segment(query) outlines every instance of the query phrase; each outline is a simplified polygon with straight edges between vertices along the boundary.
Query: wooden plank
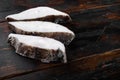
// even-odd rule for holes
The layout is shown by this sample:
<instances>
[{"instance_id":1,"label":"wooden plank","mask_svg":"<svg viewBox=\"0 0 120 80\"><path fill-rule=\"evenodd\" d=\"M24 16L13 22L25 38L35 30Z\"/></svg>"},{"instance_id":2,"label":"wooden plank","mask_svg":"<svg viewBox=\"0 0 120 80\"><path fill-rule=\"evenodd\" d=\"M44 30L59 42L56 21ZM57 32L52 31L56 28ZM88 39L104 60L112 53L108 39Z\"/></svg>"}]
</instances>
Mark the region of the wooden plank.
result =
<instances>
[{"instance_id":1,"label":"wooden plank","mask_svg":"<svg viewBox=\"0 0 120 80\"><path fill-rule=\"evenodd\" d=\"M1 40L0 38L1 45L0 43L1 47L0 56L1 56L1 60L0 64L1 63L0 67L1 69L0 78L2 79L7 77L7 78L16 76L22 74L27 73L25 74L29 73L52 67L57 67L55 66L64 65L62 64L48 64L50 65L40 63L40 62L25 58L23 58L23 57L16 54L15 54L14 50L10 48L6 41L7 37L7 36L10 32L10 31L7 26L7 24L5 21L4 23L0 23L0 32ZM96 27L98 27L99 23L97 24L96 24L95 28L91 31L86 31L87 33L89 32L90 34L88 38L85 38L84 37L85 37L84 35L87 35L83 32L84 33L80 33L82 32L78 33L82 35L84 36L83 37L80 36L80 37L81 38L84 38L84 39L83 40L85 41L86 40L90 41L87 45L81 46L79 42L82 43L81 39L80 39L78 40L80 41L78 42L74 41L72 42L70 46L69 46L67 50L68 58L69 61L81 58L82 57L84 57L90 55L96 54L98 53L107 51L113 49L119 48L120 41L119 37L119 33L115 33L118 32L120 31L115 31L119 29L116 29L116 25L114 24L118 21L115 21L120 19L112 18L110 22L112 22L113 28L115 27L115 28L112 33L114 33L115 34L108 33L103 35L102 37L101 35L101 38L99 42L95 43L96 39L94 41L94 37L92 42L91 40L91 37L94 36L93 32L97 30L99 30L99 28L97 28ZM73 51L71 47L74 45L75 48L76 46L75 51L74 49ZM73 30L75 28L73 24L72 26L71 26ZM79 29L81 32L83 28L79 28ZM74 44L76 44L79 43L77 47L77 45ZM105 20L108 21L109 21L109 19ZM88 21L86 18L86 22ZM110 16L113 14L108 15ZM118 15L115 16L119 17ZM101 17L96 16L99 18ZM90 18L89 22L91 20ZM78 20L77 24L79 22ZM108 26L110 25L108 24L107 24ZM115 43L112 42L116 41L115 42ZM79 23L78 25L80 25ZM77 26L76 24L75 26ZM87 24L86 26L88 26ZM88 29L90 29L89 27ZM109 30L107 31L109 32ZM99 33L98 35L100 35ZM79 36L78 37L75 38L78 38ZM116 22L113 22L114 21ZM101 23L102 25L102 22ZM92 27L92 24L91 25ZM86 28L87 30L87 27ZM111 30L110 31L111 33Z\"/></svg>"},{"instance_id":2,"label":"wooden plank","mask_svg":"<svg viewBox=\"0 0 120 80\"><path fill-rule=\"evenodd\" d=\"M110 52L104 54L103 52L120 48L120 36L119 29L120 23L119 25L120 15L119 16L120 8L120 0L116 0L109 2L111 1L96 0L90 1L92 0L76 0L78 1L70 0L59 0L61 1L55 0L40 0L39 2L36 0L22 0L16 1L18 0L15 0L11 1L7 7L2 4L2 6L0 9L0 18L2 23L0 23L0 74L0 79L6 79L11 78L17 76L20 76L20 77L15 78L12 79L16 80L14 79L21 79L19 78L22 77L20 75L28 74L29 75L24 75L29 77L27 77L29 80L31 75L27 73L32 73L38 71L41 71L32 75L36 80L36 75L40 75L39 74L43 75L43 79L52 75L48 73L54 72L51 74L56 75L54 74L60 75L59 73L63 74L64 73L71 71L71 72L91 70L93 71L96 69L96 65L98 68L98 64L103 63L106 61L110 61L119 57L118 53L120 53L120 51L119 50ZM72 16L73 22L68 24L63 24L72 30L76 33L76 37L74 41L67 47L68 62L70 63L66 64L54 64L56 63L50 64L44 64L37 61L26 58L23 57L16 54L15 53L14 49L7 44L7 37L10 32L4 19L5 16L9 14L16 13L25 9L26 9L37 6L39 5L44 5L48 6L64 11L68 13ZM52 71L48 71L47 69L52 69ZM89 62L94 65L90 66ZM81 63L85 63L86 64L81 65ZM42 72L41 72L42 69L44 71ZM73 69L73 67L75 68L77 69ZM11 8L6 8L9 7ZM95 63L93 62L96 61Z\"/></svg>"},{"instance_id":3,"label":"wooden plank","mask_svg":"<svg viewBox=\"0 0 120 80\"><path fill-rule=\"evenodd\" d=\"M106 3L106 5L110 4L119 3L120 1L118 0L111 1L107 0L109 1L97 0L75 0L77 1L71 0L58 0L60 1L56 0L49 0L51 1L47 0L42 0L38 1L34 0L19 0L21 1L16 1L12 3L16 3L17 6L22 6L30 8L30 7L34 7L43 5L46 6L55 7L60 9L61 8L67 8L71 6L77 6L81 4L81 5L84 4L88 4L86 5L92 4L97 5L95 4L99 5L104 4L105 5ZM62 7L59 7L60 6Z\"/></svg>"},{"instance_id":4,"label":"wooden plank","mask_svg":"<svg viewBox=\"0 0 120 80\"><path fill-rule=\"evenodd\" d=\"M58 72L58 70L59 69L53 69L55 70L51 69L46 71L37 72L26 75L15 77L8 80L24 80L22 79L26 80L30 80L28 79L33 80L40 80L38 79L45 80L49 80L47 79L52 80L64 80L62 79L69 80L97 80L95 79L100 80L118 80L120 79L119 74L120 74L119 70L120 72L119 66L120 68L119 63L114 63L108 67L104 68L101 70L95 71L91 71L83 73L75 72L64 73ZM53 74L53 71L57 71L58 74ZM116 65L114 67L114 64L118 64ZM63 68L64 72L65 72L65 71ZM61 69L60 71L62 71Z\"/></svg>"},{"instance_id":5,"label":"wooden plank","mask_svg":"<svg viewBox=\"0 0 120 80\"><path fill-rule=\"evenodd\" d=\"M0 64L1 62L1 76L15 75L20 74L27 73L28 70L28 72L31 71L29 72L41 70L41 68L44 69L55 66L59 65L61 64L55 64L49 65L49 66L45 64L45 65L35 61L25 58L22 57L14 53L14 50L8 49L2 48L1 50L1 54L0 54L2 63L1 61ZM85 54L85 52L81 53L83 52L75 50L74 51L72 54L68 52L69 56L68 57L71 61L71 57L73 59L77 59L84 56L89 55L91 55L89 54ZM114 40L116 44L115 45L119 43L119 38L116 38L118 37L115 33L116 37L114 36L114 34L112 38L110 34L109 38L108 36L107 39L102 38L101 40L109 40L107 41L106 41L107 43L110 39L111 41L110 43L114 41L112 40ZM6 29L7 28L7 24L5 23L0 24L2 25L2 30L0 31L5 31L4 33L8 32L9 34L9 29ZM93 54L93 51L88 51L92 53L91 54ZM6 65L7 64L10 66L6 67ZM7 38L7 37L5 34L4 36ZM91 46L91 44L89 48L88 46L88 50ZM9 58L7 57L5 56L9 56ZM4 38L3 42L5 40ZM33 64L37 63L36 64L36 65ZM34 66L36 67L31 67ZM3 70L4 68L4 71L2 71ZM6 24L6 28L5 27ZM114 44L113 42L112 44ZM103 49L102 47L101 49ZM22 62L26 62L24 63ZM15 70L13 69L15 68ZM119 48L119 45L118 46ZM113 50L113 47L112 48ZM3 49L3 52L2 50ZM8 63L5 63L6 62ZM27 62L27 65L26 63ZM23 64L20 64L21 63ZM13 67L14 65L14 68ZM8 71L10 72L7 72ZM11 72L12 71L14 72Z\"/></svg>"},{"instance_id":6,"label":"wooden plank","mask_svg":"<svg viewBox=\"0 0 120 80\"><path fill-rule=\"evenodd\" d=\"M110 75L113 75L113 77L118 76L119 76L119 74L117 75L115 74L120 73L120 56L119 52L120 54L120 49L118 49L104 53L92 55L93 56L84 57L80 59L73 61L69 62L68 64L60 65L59 66L48 69L47 69L33 73L32 73L25 75L20 74L19 77L17 74L16 78L14 74L14 76L9 76L4 78L4 79L7 78L12 78L10 80L23 80L21 79L28 80L28 79L35 80L33 79L37 80L39 79L44 80L48 79L50 80L54 80L54 78L58 79L59 80L59 79L72 80L69 78L74 78L75 76L75 74L77 78L80 78L75 80L79 80L81 78L82 80L86 79L85 80L92 79L98 79L98 80L102 78L103 79L109 78ZM112 71L111 73L109 72ZM13 79L12 77L14 77ZM75 79L71 79L73 80ZM85 77L86 75L86 78Z\"/></svg>"},{"instance_id":7,"label":"wooden plank","mask_svg":"<svg viewBox=\"0 0 120 80\"><path fill-rule=\"evenodd\" d=\"M93 2L90 0L91 1L89 4L89 0L87 4L86 1L83 1L79 0L81 1L76 1L70 0L69 3L65 0L64 2L64 0L58 1L55 0L51 1L46 1L48 0L42 1L44 0L37 2L39 1L35 1L29 0L31 1L25 0L18 1L14 0L16 1L11 1L10 4L9 4L6 6L3 4L1 4L3 7L4 8L0 8L0 13L1 11L0 15L0 19L1 17L0 21L4 21L5 19L3 18L9 14L11 14L19 12L24 10L30 8L38 6L49 6L55 8L59 10L64 11L68 13L72 16L74 14L75 16L77 11L77 15L79 11L79 15L81 12L82 14L87 12L88 13L92 11L93 12L108 10L110 10L110 11L114 9L120 9L118 8L120 5L120 1L118 0L117 2L117 0L110 3L108 5L107 1L106 4L102 4L102 1L95 1L97 2L93 1ZM113 3L118 3L116 4L111 4ZM4 3L4 1L1 1L1 3L3 2ZM82 6L80 5L85 4ZM77 2L77 6L76 4ZM37 5L38 4L40 5Z\"/></svg>"}]
</instances>

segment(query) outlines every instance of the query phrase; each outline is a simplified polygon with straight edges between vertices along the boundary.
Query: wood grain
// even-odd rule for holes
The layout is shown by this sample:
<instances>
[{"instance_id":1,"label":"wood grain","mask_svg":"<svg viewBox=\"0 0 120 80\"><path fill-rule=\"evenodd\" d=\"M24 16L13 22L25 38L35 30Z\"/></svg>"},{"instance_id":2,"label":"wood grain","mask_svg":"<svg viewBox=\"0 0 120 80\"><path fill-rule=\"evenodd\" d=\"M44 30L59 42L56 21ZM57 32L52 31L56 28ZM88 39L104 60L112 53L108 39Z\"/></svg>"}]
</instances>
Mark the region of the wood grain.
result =
<instances>
[{"instance_id":1,"label":"wood grain","mask_svg":"<svg viewBox=\"0 0 120 80\"><path fill-rule=\"evenodd\" d=\"M98 71L100 71L104 69L110 67L108 66L113 64L110 62L113 62L111 61L116 62L116 59L118 64L119 64L119 59L120 55L119 52L120 54L120 49L115 49L117 50L110 51L105 53L93 55L92 56L84 57L80 59L72 61L67 64L62 64L58 66L50 68L45 69L41 71L37 70L35 71L39 71L39 74L42 72L42 76L43 74L44 78L49 77L52 75L52 77L54 77L53 75L54 73L57 77L57 75L61 75L66 73L69 74L67 73L72 74L74 72L78 72L82 73L86 72L86 75L88 71L93 71L90 73L94 72L94 73ZM23 75L25 79L25 76L27 77L28 75L30 76L31 74L28 74L29 73L31 72L24 72L22 73L14 74L1 78L2 79L11 78L17 76L19 76L13 79L15 79L19 78ZM36 75L32 75L35 76L32 78L34 79L35 77L36 76L37 77ZM38 72L36 72L37 73L38 75ZM41 76L38 76L38 78L39 77ZM33 70L32 72L34 72ZM27 74L26 76L25 74L26 74ZM107 73L106 75L108 75ZM93 76L92 78L94 78ZM29 80L29 77L28 78Z\"/></svg>"},{"instance_id":2,"label":"wood grain","mask_svg":"<svg viewBox=\"0 0 120 80\"><path fill-rule=\"evenodd\" d=\"M74 80L74 78L79 79L84 80L93 79L91 80L112 79L116 78L119 80L120 68L119 63L120 65L120 54L119 56L120 50L120 26L120 0L75 0L77 1L71 0L38 0L12 0L7 2L9 3L5 3L5 0L1 0L0 15L0 80L6 79L17 80L30 80L28 79L35 80L40 80L38 79L45 80L49 79L52 80L57 80L55 79L61 80L65 79L66 80ZM11 32L8 27L7 23L4 18L9 14L16 13L32 7L41 6L41 5L48 6L52 7L65 12L69 13L73 20L72 23L62 24L75 32L76 37L70 45L66 47L68 62L67 64L55 63L48 64L44 64L38 61L23 57L16 54L14 49L7 44L7 37L10 32L11 34Z\"/></svg>"}]
</instances>

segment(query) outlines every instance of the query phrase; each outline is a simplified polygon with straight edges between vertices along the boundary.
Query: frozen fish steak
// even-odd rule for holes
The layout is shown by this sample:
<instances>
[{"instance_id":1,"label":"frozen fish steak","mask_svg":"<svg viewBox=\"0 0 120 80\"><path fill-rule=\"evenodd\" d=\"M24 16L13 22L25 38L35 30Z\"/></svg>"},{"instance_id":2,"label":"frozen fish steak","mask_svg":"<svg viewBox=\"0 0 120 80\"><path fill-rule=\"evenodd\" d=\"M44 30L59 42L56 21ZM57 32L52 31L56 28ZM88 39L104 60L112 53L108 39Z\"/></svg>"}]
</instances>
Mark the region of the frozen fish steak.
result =
<instances>
[{"instance_id":1,"label":"frozen fish steak","mask_svg":"<svg viewBox=\"0 0 120 80\"><path fill-rule=\"evenodd\" d=\"M70 22L71 20L70 16L66 13L62 12L52 8L44 6L45 7L38 7L29 9L22 12L15 14L9 15L5 18L9 21L50 21L58 23L61 23Z\"/></svg>"},{"instance_id":2,"label":"frozen fish steak","mask_svg":"<svg viewBox=\"0 0 120 80\"><path fill-rule=\"evenodd\" d=\"M31 36L16 34L11 33L8 37L8 41L12 47L13 46L15 48L16 52L17 53L23 56L39 60L42 62L49 63L49 62L60 61L66 63L67 61L66 56L65 49L64 45L60 42L56 40L44 37Z\"/></svg>"},{"instance_id":3,"label":"frozen fish steak","mask_svg":"<svg viewBox=\"0 0 120 80\"><path fill-rule=\"evenodd\" d=\"M18 34L30 35L39 36L53 38L60 41L65 44L68 44L74 39L75 35L72 31L65 27L61 25L50 22L38 21L20 21L16 22L9 22L9 26L12 30Z\"/></svg>"}]
</instances>

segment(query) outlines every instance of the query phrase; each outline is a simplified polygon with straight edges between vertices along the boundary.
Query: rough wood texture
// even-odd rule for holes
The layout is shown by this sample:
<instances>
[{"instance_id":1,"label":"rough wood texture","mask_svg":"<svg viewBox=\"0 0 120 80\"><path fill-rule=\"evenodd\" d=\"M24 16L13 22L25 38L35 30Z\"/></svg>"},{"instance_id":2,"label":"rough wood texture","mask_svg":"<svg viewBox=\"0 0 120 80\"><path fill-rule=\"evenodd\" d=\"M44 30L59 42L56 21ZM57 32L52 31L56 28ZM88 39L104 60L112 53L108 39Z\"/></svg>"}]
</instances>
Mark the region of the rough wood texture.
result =
<instances>
[{"instance_id":1,"label":"rough wood texture","mask_svg":"<svg viewBox=\"0 0 120 80\"><path fill-rule=\"evenodd\" d=\"M0 11L0 42L0 79L23 80L30 80L28 79L35 80L40 80L38 79L45 80L57 80L55 79L61 80L65 79L66 80L75 80L73 79L80 80L90 80L88 79L95 80L107 79L112 80L119 80L120 72L120 19L120 0L67 0L36 0L13 0L7 1L8 3L10 5L4 5L6 4L5 0L1 0L2 6L1 4ZM19 12L26 9L37 6L39 5L46 5L66 12L70 14L73 20L73 22L68 24L62 24L65 25L70 29L74 31L76 35L76 37L71 44L67 47L67 51L68 63L66 64L53 63L51 64L44 64L37 61L22 57L14 53L16 52L6 43L7 36L10 32L9 28L8 30L7 22L5 22L4 17L9 14Z\"/></svg>"}]
</instances>

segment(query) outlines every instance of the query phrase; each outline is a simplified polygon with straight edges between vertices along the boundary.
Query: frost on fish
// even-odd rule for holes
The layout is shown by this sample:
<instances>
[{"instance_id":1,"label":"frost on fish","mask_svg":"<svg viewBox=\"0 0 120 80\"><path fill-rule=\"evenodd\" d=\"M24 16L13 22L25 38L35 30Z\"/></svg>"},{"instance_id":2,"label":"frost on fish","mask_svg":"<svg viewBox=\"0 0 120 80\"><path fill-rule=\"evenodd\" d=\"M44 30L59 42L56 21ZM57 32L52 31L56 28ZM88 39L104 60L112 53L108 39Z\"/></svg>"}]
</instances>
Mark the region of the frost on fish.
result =
<instances>
[{"instance_id":1,"label":"frost on fish","mask_svg":"<svg viewBox=\"0 0 120 80\"><path fill-rule=\"evenodd\" d=\"M70 22L71 20L70 16L66 13L62 12L52 8L43 6L44 7L38 7L29 9L22 12L15 14L9 15L5 18L9 21L36 21L34 20L39 21L51 21L57 23L59 23Z\"/></svg>"},{"instance_id":2,"label":"frost on fish","mask_svg":"<svg viewBox=\"0 0 120 80\"><path fill-rule=\"evenodd\" d=\"M65 44L68 44L74 39L75 35L72 31L65 27L61 25L50 22L38 21L19 21L17 22L9 22L9 25L11 29L15 32L19 34L31 35L38 36L53 38L60 41Z\"/></svg>"},{"instance_id":3,"label":"frost on fish","mask_svg":"<svg viewBox=\"0 0 120 80\"><path fill-rule=\"evenodd\" d=\"M16 54L17 53L23 56L39 60L42 62L49 63L49 62L60 61L66 63L67 61L66 56L65 49L64 45L60 42L56 40L44 37L32 36L25 35L15 34L11 33L8 37L8 41L12 47L13 46L16 50Z\"/></svg>"}]
</instances>

